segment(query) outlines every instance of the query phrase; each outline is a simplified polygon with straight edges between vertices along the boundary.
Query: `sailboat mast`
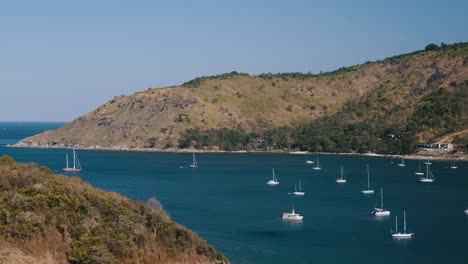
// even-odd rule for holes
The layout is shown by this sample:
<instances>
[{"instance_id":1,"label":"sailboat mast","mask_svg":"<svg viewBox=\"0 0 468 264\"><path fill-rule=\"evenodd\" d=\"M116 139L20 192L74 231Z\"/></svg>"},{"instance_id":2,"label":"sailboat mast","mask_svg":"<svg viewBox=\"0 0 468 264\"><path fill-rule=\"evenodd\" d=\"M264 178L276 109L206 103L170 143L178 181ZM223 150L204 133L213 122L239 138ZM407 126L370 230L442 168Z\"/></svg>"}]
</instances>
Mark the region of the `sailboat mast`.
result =
<instances>
[{"instance_id":1,"label":"sailboat mast","mask_svg":"<svg viewBox=\"0 0 468 264\"><path fill-rule=\"evenodd\" d=\"M398 231L398 227L397 216L395 216L395 233L399 232Z\"/></svg>"},{"instance_id":2,"label":"sailboat mast","mask_svg":"<svg viewBox=\"0 0 468 264\"><path fill-rule=\"evenodd\" d=\"M301 179L299 182L299 191L301 192L302 191L301 188Z\"/></svg>"},{"instance_id":3,"label":"sailboat mast","mask_svg":"<svg viewBox=\"0 0 468 264\"><path fill-rule=\"evenodd\" d=\"M404 210L404 233L406 233L406 213Z\"/></svg>"},{"instance_id":4,"label":"sailboat mast","mask_svg":"<svg viewBox=\"0 0 468 264\"><path fill-rule=\"evenodd\" d=\"M341 164L341 179L343 179L343 166Z\"/></svg>"},{"instance_id":5,"label":"sailboat mast","mask_svg":"<svg viewBox=\"0 0 468 264\"><path fill-rule=\"evenodd\" d=\"M367 178L368 182L368 189L370 189L370 179L369 170L369 166L367 163L367 174L368 178L367 176L368 180Z\"/></svg>"},{"instance_id":6,"label":"sailboat mast","mask_svg":"<svg viewBox=\"0 0 468 264\"><path fill-rule=\"evenodd\" d=\"M68 154L67 152L66 154L66 166L67 170L69 167Z\"/></svg>"},{"instance_id":7,"label":"sailboat mast","mask_svg":"<svg viewBox=\"0 0 468 264\"><path fill-rule=\"evenodd\" d=\"M73 149L73 169L77 168L76 167L76 156L75 149Z\"/></svg>"},{"instance_id":8,"label":"sailboat mast","mask_svg":"<svg viewBox=\"0 0 468 264\"><path fill-rule=\"evenodd\" d=\"M383 206L383 188L381 188L381 209L385 208Z\"/></svg>"}]
</instances>

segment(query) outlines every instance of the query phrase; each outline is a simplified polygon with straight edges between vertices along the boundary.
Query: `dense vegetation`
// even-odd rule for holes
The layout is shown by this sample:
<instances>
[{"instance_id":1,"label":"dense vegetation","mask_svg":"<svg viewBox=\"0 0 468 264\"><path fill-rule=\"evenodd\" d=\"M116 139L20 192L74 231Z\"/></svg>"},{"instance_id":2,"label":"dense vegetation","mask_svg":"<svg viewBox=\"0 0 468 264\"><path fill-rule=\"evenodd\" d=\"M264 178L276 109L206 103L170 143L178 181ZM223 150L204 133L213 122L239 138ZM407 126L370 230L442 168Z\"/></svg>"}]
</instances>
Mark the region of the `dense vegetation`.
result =
<instances>
[{"instance_id":1,"label":"dense vegetation","mask_svg":"<svg viewBox=\"0 0 468 264\"><path fill-rule=\"evenodd\" d=\"M320 152L346 152L407 153L413 152L418 142L416 135L430 131L434 139L445 134L468 128L468 115L465 111L468 104L468 80L461 83L452 83L446 88L434 88L432 92L422 98L413 106L395 104L386 94L388 90L384 85L372 91L361 99L349 102L336 114L319 118L308 124L296 127L281 127L266 131L260 134L248 133L241 130L233 130L227 129L202 131L195 129L189 129L179 141L179 147L184 148L192 146L198 148L217 148L228 151L241 150L299 149ZM428 87L436 85L438 80L443 78L443 74L436 72L428 81ZM412 114L407 117L398 115L411 107ZM468 144L462 140L459 144Z\"/></svg>"},{"instance_id":2,"label":"dense vegetation","mask_svg":"<svg viewBox=\"0 0 468 264\"><path fill-rule=\"evenodd\" d=\"M407 154L415 151L418 143L431 142L444 135L468 128L468 115L465 108L468 104L468 80L453 81L448 84L449 74L440 70L434 62L432 68L433 74L429 76L423 85L411 88L409 92L403 90L396 86L389 86L388 80L358 99L347 101L338 113L320 117L308 123L297 126L283 126L257 133L248 133L241 129L212 129L208 130L192 129L187 129L185 134L179 139L179 147L184 148L190 147L210 149L233 150L253 150L296 149L313 151L338 152L357 152L398 153ZM458 43L450 45L443 43L439 46L431 43L422 50L387 58L381 62L389 63L403 66L400 74L405 74L404 67L406 58L427 52L435 52L454 58L458 56L464 57L463 66L468 67L468 58L466 54L467 43ZM268 73L256 76L263 79L279 78L284 80L293 79L304 79L322 76L337 75L355 71L357 66L353 66L326 73L315 74L309 73L280 73L276 74ZM468 145L466 136L457 136L454 143L462 147Z\"/></svg>"},{"instance_id":3,"label":"dense vegetation","mask_svg":"<svg viewBox=\"0 0 468 264\"><path fill-rule=\"evenodd\" d=\"M195 234L181 226L172 222L154 199L149 205L142 202L135 203L126 198L114 193L109 193L94 189L77 178L71 178L55 175L48 168L31 164L18 164L11 157L3 156L0 161L0 240L3 245L11 244L23 251L38 255L50 252L58 263L68 262L73 263L222 263L227 261L224 257Z\"/></svg>"}]
</instances>

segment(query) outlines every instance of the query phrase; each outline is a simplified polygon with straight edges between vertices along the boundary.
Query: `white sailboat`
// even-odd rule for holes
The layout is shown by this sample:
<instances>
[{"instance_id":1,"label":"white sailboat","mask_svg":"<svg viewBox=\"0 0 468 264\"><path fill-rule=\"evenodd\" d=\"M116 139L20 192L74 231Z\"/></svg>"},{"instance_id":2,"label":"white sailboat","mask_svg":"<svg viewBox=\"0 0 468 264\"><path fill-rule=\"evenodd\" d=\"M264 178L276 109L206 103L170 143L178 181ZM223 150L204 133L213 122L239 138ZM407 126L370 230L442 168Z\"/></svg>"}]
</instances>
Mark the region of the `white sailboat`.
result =
<instances>
[{"instance_id":1,"label":"white sailboat","mask_svg":"<svg viewBox=\"0 0 468 264\"><path fill-rule=\"evenodd\" d=\"M401 159L401 163L396 164L401 167L405 167L405 162L403 158Z\"/></svg>"},{"instance_id":2,"label":"white sailboat","mask_svg":"<svg viewBox=\"0 0 468 264\"><path fill-rule=\"evenodd\" d=\"M421 163L419 163L419 171L415 172L415 175L421 176L424 175L424 172L422 172L421 167Z\"/></svg>"},{"instance_id":3,"label":"white sailboat","mask_svg":"<svg viewBox=\"0 0 468 264\"><path fill-rule=\"evenodd\" d=\"M367 188L366 188L362 190L361 189L361 193L366 194L373 194L374 192L374 190L370 188L370 179L369 166L367 163Z\"/></svg>"},{"instance_id":4,"label":"white sailboat","mask_svg":"<svg viewBox=\"0 0 468 264\"><path fill-rule=\"evenodd\" d=\"M378 216L386 216L390 215L390 211L384 209L383 202L383 188L381 188L381 204L380 208L374 208L374 210L372 212L373 215Z\"/></svg>"},{"instance_id":5,"label":"white sailboat","mask_svg":"<svg viewBox=\"0 0 468 264\"><path fill-rule=\"evenodd\" d=\"M423 163L427 165L432 165L431 161L429 159L425 162Z\"/></svg>"},{"instance_id":6,"label":"white sailboat","mask_svg":"<svg viewBox=\"0 0 468 264\"><path fill-rule=\"evenodd\" d=\"M404 227L403 232L399 232L398 229L397 215L395 218L395 229L392 233L392 237L395 238L410 238L415 234L413 233L407 233L406 230L406 213L404 210Z\"/></svg>"},{"instance_id":7,"label":"white sailboat","mask_svg":"<svg viewBox=\"0 0 468 264\"><path fill-rule=\"evenodd\" d=\"M341 177L337 179L336 180L337 183L346 183L346 178L344 176L343 171L343 167L341 164Z\"/></svg>"},{"instance_id":8,"label":"white sailboat","mask_svg":"<svg viewBox=\"0 0 468 264\"><path fill-rule=\"evenodd\" d=\"M83 169L82 168L75 150L73 147L73 167L69 167L68 154L67 152L66 157L66 168L63 168L62 171L67 172L79 172Z\"/></svg>"},{"instance_id":9,"label":"white sailboat","mask_svg":"<svg viewBox=\"0 0 468 264\"><path fill-rule=\"evenodd\" d=\"M293 208L291 213L287 212L283 212L282 219L282 220L287 221L302 221L303 218L304 217L299 214L295 213L295 211Z\"/></svg>"},{"instance_id":10,"label":"white sailboat","mask_svg":"<svg viewBox=\"0 0 468 264\"><path fill-rule=\"evenodd\" d=\"M450 168L453 169L457 169L458 167L457 165L456 167L455 161L454 159Z\"/></svg>"},{"instance_id":11,"label":"white sailboat","mask_svg":"<svg viewBox=\"0 0 468 264\"><path fill-rule=\"evenodd\" d=\"M296 184L295 187L293 194L297 196L304 196L305 194L306 193L302 191L301 185L301 181L299 181L299 191L296 190Z\"/></svg>"},{"instance_id":12,"label":"white sailboat","mask_svg":"<svg viewBox=\"0 0 468 264\"><path fill-rule=\"evenodd\" d=\"M271 186L278 185L279 183L279 182L276 177L275 172L273 167L272 169L272 179L267 182L267 185L273 185Z\"/></svg>"},{"instance_id":13,"label":"white sailboat","mask_svg":"<svg viewBox=\"0 0 468 264\"><path fill-rule=\"evenodd\" d=\"M468 216L468 208L464 210L465 214L467 214Z\"/></svg>"},{"instance_id":14,"label":"white sailboat","mask_svg":"<svg viewBox=\"0 0 468 264\"><path fill-rule=\"evenodd\" d=\"M198 165L195 155L194 151L193 154L192 164L189 165L189 168L198 168Z\"/></svg>"},{"instance_id":15,"label":"white sailboat","mask_svg":"<svg viewBox=\"0 0 468 264\"><path fill-rule=\"evenodd\" d=\"M305 163L308 164L314 164L314 161L307 159Z\"/></svg>"},{"instance_id":16,"label":"white sailboat","mask_svg":"<svg viewBox=\"0 0 468 264\"><path fill-rule=\"evenodd\" d=\"M319 163L319 157L317 157L317 165L314 167L312 168L315 170L321 170Z\"/></svg>"},{"instance_id":17,"label":"white sailboat","mask_svg":"<svg viewBox=\"0 0 468 264\"><path fill-rule=\"evenodd\" d=\"M420 177L420 181L426 183L432 183L434 181L434 177L432 173L429 168L429 166L430 165L426 164L426 173L425 177Z\"/></svg>"}]
</instances>

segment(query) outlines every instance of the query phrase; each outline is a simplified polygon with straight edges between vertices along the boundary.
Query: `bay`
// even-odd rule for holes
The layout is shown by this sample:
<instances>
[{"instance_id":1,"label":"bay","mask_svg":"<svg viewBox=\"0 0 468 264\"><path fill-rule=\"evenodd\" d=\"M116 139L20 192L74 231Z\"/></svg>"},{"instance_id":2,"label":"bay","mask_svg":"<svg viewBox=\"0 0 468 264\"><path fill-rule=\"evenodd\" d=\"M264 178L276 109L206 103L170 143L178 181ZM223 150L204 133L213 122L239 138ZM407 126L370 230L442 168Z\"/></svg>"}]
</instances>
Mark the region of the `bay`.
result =
<instances>
[{"instance_id":1,"label":"bay","mask_svg":"<svg viewBox=\"0 0 468 264\"><path fill-rule=\"evenodd\" d=\"M132 199L145 201L151 197L157 197L173 220L193 230L223 253L234 263L455 263L463 260L468 243L468 218L463 211L468 205L468 164L464 162L457 163L458 169L450 169L450 161L434 161L431 169L437 180L431 184L422 184L414 174L420 161L407 160L404 168L391 164L389 159L379 157L320 155L321 172L312 170L313 165L305 165L305 159L317 157L282 153L197 153L198 169L187 168L192 159L192 153L129 152L77 150L83 169L82 173L65 175L80 177L95 187L125 195ZM32 162L49 167L59 174L64 166L67 150L47 149L7 148L6 145L44 130L55 129L65 123L42 123L0 122L0 155L9 155L19 162ZM390 231L394 224L394 218L397 214L401 224L403 209L407 211L408 229L416 234L412 240L396 240L391 238ZM378 219L370 214L374 206L378 205L380 187L384 188L385 207L391 211L391 216ZM293 209L304 216L302 224L286 223L281 220L281 212ZM371 185L376 191L374 195L364 195L359 192L366 184L366 164L370 165ZM301 179L305 197L294 197L290 194ZM275 169L280 184L276 186L265 185L271 177L271 168ZM335 180L340 175L340 165L343 165L347 183L338 185Z\"/></svg>"}]
</instances>

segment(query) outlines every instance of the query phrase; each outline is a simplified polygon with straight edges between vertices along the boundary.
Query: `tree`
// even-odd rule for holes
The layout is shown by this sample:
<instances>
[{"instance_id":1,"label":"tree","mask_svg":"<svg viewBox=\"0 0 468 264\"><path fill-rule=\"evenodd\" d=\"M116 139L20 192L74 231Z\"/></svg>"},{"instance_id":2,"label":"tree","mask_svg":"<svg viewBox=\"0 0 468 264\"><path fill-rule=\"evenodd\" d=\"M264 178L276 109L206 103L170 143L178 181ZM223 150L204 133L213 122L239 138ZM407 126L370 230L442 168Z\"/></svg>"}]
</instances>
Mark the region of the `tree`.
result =
<instances>
[{"instance_id":1,"label":"tree","mask_svg":"<svg viewBox=\"0 0 468 264\"><path fill-rule=\"evenodd\" d=\"M425 47L425 51L426 51L436 50L440 47L435 44L431 43L429 44Z\"/></svg>"}]
</instances>

